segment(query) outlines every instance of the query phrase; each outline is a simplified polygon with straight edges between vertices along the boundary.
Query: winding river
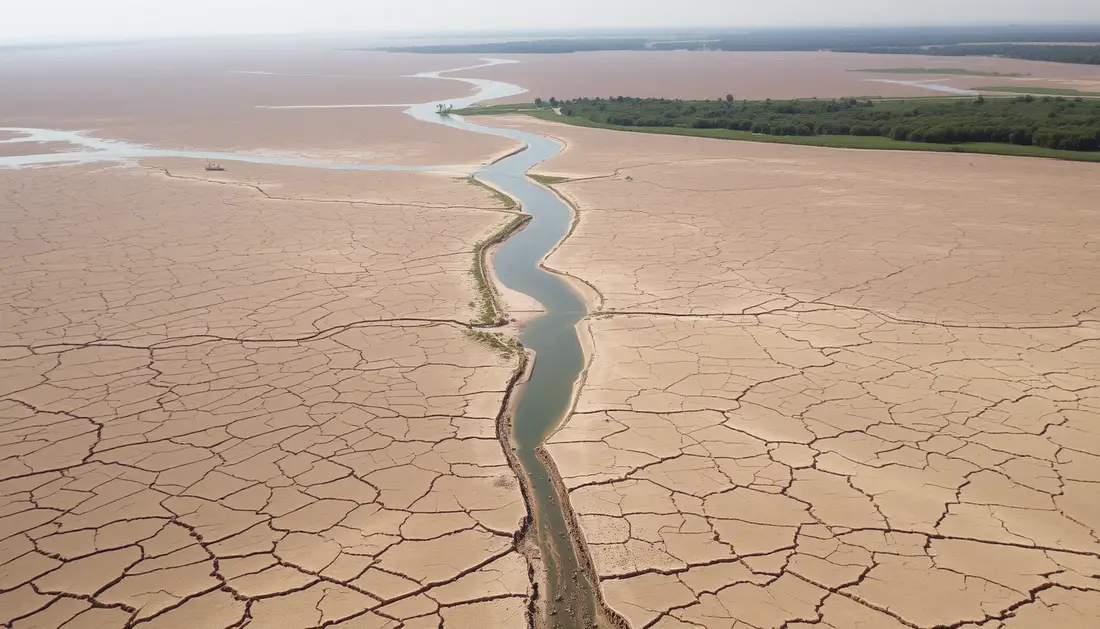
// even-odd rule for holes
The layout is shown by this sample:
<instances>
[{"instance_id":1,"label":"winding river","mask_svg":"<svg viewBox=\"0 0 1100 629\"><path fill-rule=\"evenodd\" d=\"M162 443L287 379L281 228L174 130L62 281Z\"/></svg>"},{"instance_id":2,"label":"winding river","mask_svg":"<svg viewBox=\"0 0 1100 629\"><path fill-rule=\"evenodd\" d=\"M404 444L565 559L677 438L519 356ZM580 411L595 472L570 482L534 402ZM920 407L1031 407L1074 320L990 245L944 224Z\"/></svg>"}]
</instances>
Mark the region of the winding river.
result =
<instances>
[{"instance_id":1,"label":"winding river","mask_svg":"<svg viewBox=\"0 0 1100 629\"><path fill-rule=\"evenodd\" d=\"M502 190L520 202L524 212L532 217L527 226L504 242L493 255L493 267L498 280L507 287L537 299L545 312L527 326L519 338L524 346L537 354L533 369L513 415L513 434L519 460L531 491L532 508L544 561L548 592L544 592L549 627L565 629L596 627L599 613L595 585L580 564L567 515L554 484L546 458L540 456L541 445L557 427L571 404L574 386L584 368L584 357L576 326L588 313L584 300L558 275L545 270L540 262L570 232L572 211L556 194L525 176L531 168L561 153L562 146L547 137L515 130L484 127L455 116L439 116L435 111L436 103L415 106L406 111L419 119L441 123L472 132L488 134L523 141L526 148L477 172L475 177ZM514 95L526 91L512 85L473 79L456 79L474 84L481 91L474 97L443 102L459 108L484 100ZM426 78L442 78L438 72L417 75Z\"/></svg>"},{"instance_id":2,"label":"winding river","mask_svg":"<svg viewBox=\"0 0 1100 629\"><path fill-rule=\"evenodd\" d=\"M525 347L534 351L537 357L518 403L514 404L513 435L517 455L527 486L544 566L546 590L539 595L545 605L547 626L556 629L583 629L601 624L596 586L582 565L570 531L569 516L551 479L553 472L540 454L541 446L566 414L585 362L576 324L588 314L584 301L561 277L542 268L541 260L569 233L573 213L556 194L526 177L527 170L559 154L563 147L547 137L515 130L484 127L457 116L440 116L435 111L439 104L461 108L480 102L525 93L520 86L494 81L445 76L450 73L513 62L487 58L483 64L443 71L418 74L416 78L461 81L477 88L473 96L413 105L266 105L264 109L400 107L419 120L522 141L527 148L476 171L475 178L501 189L519 201L524 211L532 217L527 226L500 245L492 259L495 273L501 284L540 301L545 312L526 327L520 338ZM80 148L74 152L0 157L0 167L23 167L70 163L112 162L129 163L140 159L177 157L341 170L440 171L462 170L454 166L396 166L324 162L265 155L156 148L94 137L88 133L24 128L2 128L23 135L0 143L54 141L67 142Z\"/></svg>"}]
</instances>

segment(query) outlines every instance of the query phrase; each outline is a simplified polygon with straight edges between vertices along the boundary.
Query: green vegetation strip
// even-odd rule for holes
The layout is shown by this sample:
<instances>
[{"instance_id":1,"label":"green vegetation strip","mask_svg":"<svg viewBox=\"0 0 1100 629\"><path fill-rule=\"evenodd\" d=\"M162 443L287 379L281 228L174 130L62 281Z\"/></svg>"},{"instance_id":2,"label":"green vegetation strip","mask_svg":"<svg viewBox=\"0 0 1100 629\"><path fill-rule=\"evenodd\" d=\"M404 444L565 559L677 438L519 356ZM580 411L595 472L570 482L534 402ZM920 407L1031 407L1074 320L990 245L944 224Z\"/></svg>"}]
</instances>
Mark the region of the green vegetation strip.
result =
<instances>
[{"instance_id":1,"label":"green vegetation strip","mask_svg":"<svg viewBox=\"0 0 1100 629\"><path fill-rule=\"evenodd\" d=\"M1100 97L1100 92L1087 92L1068 88L1064 88L1013 86L993 86L987 87L972 88L978 91L1007 93L1018 94L1029 94L1076 97L1077 96Z\"/></svg>"},{"instance_id":2,"label":"green vegetation strip","mask_svg":"<svg viewBox=\"0 0 1100 629\"><path fill-rule=\"evenodd\" d=\"M533 180L545 186L551 186L555 184L571 181L571 179L566 177L551 176L534 174L529 173L528 176Z\"/></svg>"},{"instance_id":3,"label":"green vegetation strip","mask_svg":"<svg viewBox=\"0 0 1100 629\"><path fill-rule=\"evenodd\" d=\"M475 308L476 314L473 325L491 325L503 323L503 311L497 303L496 295L489 280L486 265L486 252L488 248L505 240L529 221L531 217L525 214L517 216L488 238L477 245L474 251L474 258L470 273L474 280L477 297L470 305Z\"/></svg>"},{"instance_id":4,"label":"green vegetation strip","mask_svg":"<svg viewBox=\"0 0 1100 629\"><path fill-rule=\"evenodd\" d=\"M485 190L492 194L503 207L501 208L509 211L513 211L517 209L517 203L513 198L491 186L484 183L471 176L467 178L468 183L474 186Z\"/></svg>"},{"instance_id":5,"label":"green vegetation strip","mask_svg":"<svg viewBox=\"0 0 1100 629\"><path fill-rule=\"evenodd\" d=\"M483 330L466 330L465 335L474 342L484 346L493 351L503 358L507 359L517 354L522 350L522 346L517 338L505 336L502 332L491 332Z\"/></svg>"},{"instance_id":6,"label":"green vegetation strip","mask_svg":"<svg viewBox=\"0 0 1100 629\"><path fill-rule=\"evenodd\" d=\"M1013 78L1029 76L1025 74L1015 73L1004 73L981 71L958 68L930 68L909 67L905 68L879 68L850 70L854 72L891 74L950 75L991 77L1008 77Z\"/></svg>"},{"instance_id":7,"label":"green vegetation strip","mask_svg":"<svg viewBox=\"0 0 1100 629\"><path fill-rule=\"evenodd\" d=\"M529 113L534 111L538 108L532 104L529 103L525 104L508 104L472 107L453 111L450 113L461 115L501 115L511 113Z\"/></svg>"},{"instance_id":8,"label":"green vegetation strip","mask_svg":"<svg viewBox=\"0 0 1100 629\"><path fill-rule=\"evenodd\" d=\"M850 98L837 100L737 101L730 96L712 101L623 98L551 101L562 113L538 107L522 112L535 117L580 126L651 133L842 148L942 151L1024 156L1100 162L1100 100L1027 96L1012 98L916 99L871 101ZM504 111L490 107L479 113Z\"/></svg>"}]
</instances>

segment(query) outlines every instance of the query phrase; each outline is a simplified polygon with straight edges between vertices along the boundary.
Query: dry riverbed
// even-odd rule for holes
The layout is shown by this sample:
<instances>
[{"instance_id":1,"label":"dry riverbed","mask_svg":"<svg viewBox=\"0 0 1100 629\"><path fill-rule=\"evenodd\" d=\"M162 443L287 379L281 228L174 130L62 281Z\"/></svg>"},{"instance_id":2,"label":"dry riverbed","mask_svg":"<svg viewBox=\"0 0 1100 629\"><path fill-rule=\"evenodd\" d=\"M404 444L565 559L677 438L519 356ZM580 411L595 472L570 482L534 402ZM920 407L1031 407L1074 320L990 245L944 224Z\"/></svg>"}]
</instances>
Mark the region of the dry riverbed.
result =
<instances>
[{"instance_id":1,"label":"dry riverbed","mask_svg":"<svg viewBox=\"0 0 1100 629\"><path fill-rule=\"evenodd\" d=\"M0 340L0 624L12 627L236 627L445 627L525 626L530 587L527 561L516 546L527 513L519 487L498 439L497 424L520 359L481 341L470 327L482 308L470 273L477 245L516 217L495 195L458 177L405 173L334 173L242 165L209 181L200 163L171 160L130 168L81 167L0 172L0 262L4 269Z\"/></svg>"},{"instance_id":2,"label":"dry riverbed","mask_svg":"<svg viewBox=\"0 0 1100 629\"><path fill-rule=\"evenodd\" d=\"M968 628L1094 627L1100 614L1100 347L1100 214L1087 202L1100 192L1096 166L1014 158L846 151L700 140L580 129L522 118L496 122L558 136L569 148L538 171L578 179L554 186L580 209L578 226L548 264L588 282L600 292L587 325L593 355L573 414L547 446L567 486L608 604L637 628Z\"/></svg>"}]
</instances>

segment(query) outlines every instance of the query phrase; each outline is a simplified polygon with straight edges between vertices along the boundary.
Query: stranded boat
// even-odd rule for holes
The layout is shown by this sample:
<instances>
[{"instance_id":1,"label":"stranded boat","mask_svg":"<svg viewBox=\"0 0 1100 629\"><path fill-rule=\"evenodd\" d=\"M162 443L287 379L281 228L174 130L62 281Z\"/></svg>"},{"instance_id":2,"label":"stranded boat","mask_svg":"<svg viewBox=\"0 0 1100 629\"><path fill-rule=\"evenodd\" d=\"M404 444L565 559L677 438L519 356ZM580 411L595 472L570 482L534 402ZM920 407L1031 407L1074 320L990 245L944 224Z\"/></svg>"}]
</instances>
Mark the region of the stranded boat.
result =
<instances>
[{"instance_id":1,"label":"stranded boat","mask_svg":"<svg viewBox=\"0 0 1100 629\"><path fill-rule=\"evenodd\" d=\"M212 162L209 160L206 161L205 170L208 171L223 171L226 169L218 163Z\"/></svg>"}]
</instances>

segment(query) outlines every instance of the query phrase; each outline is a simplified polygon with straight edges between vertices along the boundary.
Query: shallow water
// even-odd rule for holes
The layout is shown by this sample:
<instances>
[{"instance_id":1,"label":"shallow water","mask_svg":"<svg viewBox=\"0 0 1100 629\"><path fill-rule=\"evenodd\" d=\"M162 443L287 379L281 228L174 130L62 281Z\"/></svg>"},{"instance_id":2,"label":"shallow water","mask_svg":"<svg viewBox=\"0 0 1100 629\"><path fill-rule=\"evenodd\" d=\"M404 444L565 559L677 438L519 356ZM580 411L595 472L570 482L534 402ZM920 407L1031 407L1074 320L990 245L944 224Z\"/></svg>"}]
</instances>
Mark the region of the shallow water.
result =
<instances>
[{"instance_id":1,"label":"shallow water","mask_svg":"<svg viewBox=\"0 0 1100 629\"><path fill-rule=\"evenodd\" d=\"M568 409L574 386L585 364L576 324L588 314L584 301L558 276L544 270L539 263L569 232L573 213L552 191L536 184L524 175L530 168L562 152L559 143L537 134L479 126L457 116L441 116L435 112L438 104L460 108L484 101L525 93L520 86L488 80L441 76L448 73L513 62L488 58L482 65L413 75L418 78L461 81L477 89L471 96L407 106L406 112L419 120L525 142L526 148L489 166L397 166L317 161L267 155L158 148L94 137L93 133L26 128L0 128L27 136L0 142L68 142L81 148L73 152L0 158L0 167L12 168L98 162L133 163L141 159L174 157L341 170L396 171L476 171L476 177L501 189L517 199L532 218L528 225L501 245L493 257L494 271L503 285L539 300L545 312L529 324L520 337L524 346L535 351L537 356L530 378L516 406L513 424L518 457L534 494L532 508L550 590L539 595L546 601L550 628L573 629L595 626L596 606L595 586L581 569L561 505L546 465L536 456L540 445L556 428ZM402 105L283 105L263 106L269 108L351 108Z\"/></svg>"},{"instance_id":2,"label":"shallow water","mask_svg":"<svg viewBox=\"0 0 1100 629\"><path fill-rule=\"evenodd\" d=\"M122 141L97 138L89 131L67 131L33 128L3 127L0 131L9 131L26 135L10 140L0 140L0 145L6 144L36 142L65 142L77 146L76 151L0 157L0 168L14 168L100 162L134 163L138 160L156 158L188 158L220 162L233 161L261 164L335 170L386 171L410 171L469 170L470 166L402 166L347 163L312 160L283 156L233 152L159 148Z\"/></svg>"}]
</instances>

